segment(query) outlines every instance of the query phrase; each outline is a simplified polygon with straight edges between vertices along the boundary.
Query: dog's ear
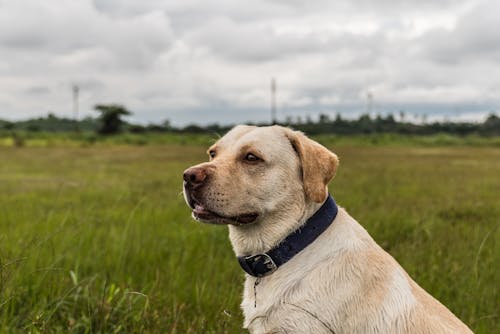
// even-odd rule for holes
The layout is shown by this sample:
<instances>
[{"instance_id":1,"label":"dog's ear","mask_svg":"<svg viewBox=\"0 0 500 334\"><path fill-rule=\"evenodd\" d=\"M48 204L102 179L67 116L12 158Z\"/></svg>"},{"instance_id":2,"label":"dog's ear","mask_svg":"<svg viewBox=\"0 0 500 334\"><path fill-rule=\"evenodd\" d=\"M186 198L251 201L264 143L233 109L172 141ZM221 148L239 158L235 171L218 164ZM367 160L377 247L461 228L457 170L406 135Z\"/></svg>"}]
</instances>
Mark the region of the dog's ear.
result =
<instances>
[{"instance_id":1,"label":"dog's ear","mask_svg":"<svg viewBox=\"0 0 500 334\"><path fill-rule=\"evenodd\" d=\"M336 155L320 144L308 138L301 132L287 129L286 134L292 145L299 157L301 162L303 183L305 192L308 197L315 202L321 203L326 199L328 192L327 186L331 179L335 176L339 161Z\"/></svg>"}]
</instances>

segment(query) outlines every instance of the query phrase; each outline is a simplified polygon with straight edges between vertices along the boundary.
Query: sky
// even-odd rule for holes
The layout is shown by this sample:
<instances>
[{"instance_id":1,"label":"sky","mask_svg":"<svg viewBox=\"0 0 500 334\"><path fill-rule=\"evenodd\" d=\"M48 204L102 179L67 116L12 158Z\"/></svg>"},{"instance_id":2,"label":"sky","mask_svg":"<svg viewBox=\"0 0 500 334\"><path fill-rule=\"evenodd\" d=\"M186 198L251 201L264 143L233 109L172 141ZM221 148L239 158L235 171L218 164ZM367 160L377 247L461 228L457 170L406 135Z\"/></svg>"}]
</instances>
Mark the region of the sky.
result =
<instances>
[{"instance_id":1,"label":"sky","mask_svg":"<svg viewBox=\"0 0 500 334\"><path fill-rule=\"evenodd\" d=\"M277 84L277 115L279 120L310 117L314 119L321 113L334 117L338 113L349 119L369 111L373 114L405 113L407 118L424 119L482 120L488 113L500 111L500 1L454 0L338 0L334 1L258 0L165 1L160 0L0 0L0 119L17 120L46 115L50 112L59 116L73 117L72 85L79 86L79 117L98 115L93 109L94 104L121 103L134 113L129 120L141 123L170 121L173 125L270 121L270 84L273 77Z\"/></svg>"}]
</instances>

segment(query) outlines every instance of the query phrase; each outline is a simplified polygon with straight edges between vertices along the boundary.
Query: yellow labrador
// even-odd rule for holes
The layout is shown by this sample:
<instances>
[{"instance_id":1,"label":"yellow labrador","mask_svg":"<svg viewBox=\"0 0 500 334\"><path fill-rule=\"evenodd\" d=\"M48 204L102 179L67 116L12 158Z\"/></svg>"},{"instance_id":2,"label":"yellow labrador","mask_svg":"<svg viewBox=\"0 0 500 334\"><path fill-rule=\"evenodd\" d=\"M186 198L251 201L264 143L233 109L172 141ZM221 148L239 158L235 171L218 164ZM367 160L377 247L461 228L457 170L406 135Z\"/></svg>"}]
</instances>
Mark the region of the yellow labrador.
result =
<instances>
[{"instance_id":1,"label":"yellow labrador","mask_svg":"<svg viewBox=\"0 0 500 334\"><path fill-rule=\"evenodd\" d=\"M372 239L364 228L343 209L338 207L328 193L327 184L335 175L339 163L336 155L299 132L278 126L263 127L236 126L208 150L210 161L191 167L184 172L184 193L186 202L193 210L193 217L202 222L228 225L230 239L241 266L247 272L242 304L245 326L252 333L471 333L470 329L440 303L414 282L399 264Z\"/></svg>"}]
</instances>

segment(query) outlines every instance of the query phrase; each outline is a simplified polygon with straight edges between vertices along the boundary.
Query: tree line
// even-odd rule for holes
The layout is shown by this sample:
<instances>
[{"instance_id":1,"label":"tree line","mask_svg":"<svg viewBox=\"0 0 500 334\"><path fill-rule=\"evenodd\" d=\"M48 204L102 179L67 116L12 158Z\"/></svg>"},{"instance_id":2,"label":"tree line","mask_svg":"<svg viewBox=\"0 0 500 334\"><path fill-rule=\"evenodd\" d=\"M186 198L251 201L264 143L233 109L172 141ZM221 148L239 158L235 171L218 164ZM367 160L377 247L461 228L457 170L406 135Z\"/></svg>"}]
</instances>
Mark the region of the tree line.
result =
<instances>
[{"instance_id":1,"label":"tree line","mask_svg":"<svg viewBox=\"0 0 500 334\"><path fill-rule=\"evenodd\" d=\"M346 119L337 114L335 118L331 118L322 113L316 121L308 117L305 121L298 119L294 121L289 119L279 124L289 126L311 135L320 134L341 134L345 135L358 134L392 133L414 135L426 135L440 133L444 133L462 136L472 134L488 136L500 136L500 118L492 112L483 123L465 122L429 122L415 123L406 121L402 118L397 121L392 113L385 116L378 115L373 117L367 114L362 115L357 119ZM168 120L158 124L143 125L126 122L123 117L133 114L123 106L118 104L110 104L108 105L97 105L93 108L99 113L96 117L88 117L77 121L73 119L58 117L50 113L45 117L36 118L23 121L11 122L0 119L0 131L59 132L77 131L82 132L95 132L102 135L110 135L122 132L140 133L155 132L198 133L223 133L233 126L227 125L212 124L204 126L193 124L182 127L173 127ZM255 125L269 125L263 123Z\"/></svg>"}]
</instances>

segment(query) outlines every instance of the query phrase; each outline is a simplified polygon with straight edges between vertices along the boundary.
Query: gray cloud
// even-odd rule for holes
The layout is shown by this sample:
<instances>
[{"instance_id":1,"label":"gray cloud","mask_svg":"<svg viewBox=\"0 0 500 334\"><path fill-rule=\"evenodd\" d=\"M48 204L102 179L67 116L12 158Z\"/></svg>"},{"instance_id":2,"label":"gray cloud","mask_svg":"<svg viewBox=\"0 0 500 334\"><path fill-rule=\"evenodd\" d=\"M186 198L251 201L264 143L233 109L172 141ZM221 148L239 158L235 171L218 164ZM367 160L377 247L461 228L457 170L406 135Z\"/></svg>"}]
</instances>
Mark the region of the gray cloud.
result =
<instances>
[{"instance_id":1,"label":"gray cloud","mask_svg":"<svg viewBox=\"0 0 500 334\"><path fill-rule=\"evenodd\" d=\"M310 114L342 112L349 116L364 112L367 92L373 93L378 113L406 109L414 113L468 114L498 109L500 101L500 37L496 25L498 6L495 1L449 0L420 2L387 0L375 2L365 0L343 1L263 1L242 2L230 0L203 1L123 0L93 0L51 2L4 0L0 4L0 117L13 119L38 115L49 110L61 115L71 116L71 85L81 86L81 111L93 115L92 106L97 103L120 102L133 109L135 120L146 122L169 118L178 125L193 122L237 122L267 120L268 116L270 77L277 77L279 114L283 117Z\"/></svg>"},{"instance_id":2,"label":"gray cloud","mask_svg":"<svg viewBox=\"0 0 500 334\"><path fill-rule=\"evenodd\" d=\"M13 2L7 2L6 8L0 9L0 44L6 49L20 50L24 52L33 51L37 53L47 52L54 56L70 56L83 51L89 53L96 52L107 53L112 57L114 62L122 62L126 66L143 65L153 59L158 54L170 46L173 38L167 17L160 11L151 11L129 18L112 18L98 14L90 4L83 2L70 2L49 6L43 2L33 1L21 2L24 6Z\"/></svg>"},{"instance_id":3,"label":"gray cloud","mask_svg":"<svg viewBox=\"0 0 500 334\"><path fill-rule=\"evenodd\" d=\"M500 3L492 1L482 3L478 6L471 9L458 18L455 28L451 30L441 29L430 31L423 37L423 44L426 45L426 51L431 58L439 62L454 64L466 61L487 61L500 62L500 29L497 29L498 21L498 14L500 11Z\"/></svg>"},{"instance_id":4,"label":"gray cloud","mask_svg":"<svg viewBox=\"0 0 500 334\"><path fill-rule=\"evenodd\" d=\"M31 87L30 87L24 91L26 95L45 95L50 93L50 89L48 87L44 86L33 86Z\"/></svg>"}]
</instances>

